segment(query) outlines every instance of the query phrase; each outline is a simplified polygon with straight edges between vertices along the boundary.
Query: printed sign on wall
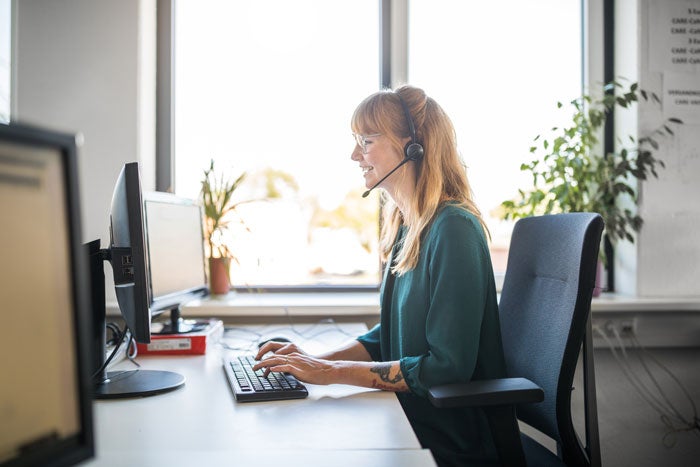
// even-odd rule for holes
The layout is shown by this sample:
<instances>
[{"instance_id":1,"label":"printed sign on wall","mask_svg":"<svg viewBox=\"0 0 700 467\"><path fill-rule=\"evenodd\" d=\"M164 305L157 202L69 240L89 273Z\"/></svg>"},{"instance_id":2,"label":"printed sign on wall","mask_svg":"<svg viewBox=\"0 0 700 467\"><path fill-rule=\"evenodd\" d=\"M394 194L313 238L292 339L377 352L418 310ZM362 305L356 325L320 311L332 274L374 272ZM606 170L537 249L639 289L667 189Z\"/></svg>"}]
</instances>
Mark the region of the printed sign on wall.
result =
<instances>
[{"instance_id":1,"label":"printed sign on wall","mask_svg":"<svg viewBox=\"0 0 700 467\"><path fill-rule=\"evenodd\" d=\"M650 71L685 73L695 73L700 72L700 0L687 0L683 1L658 1L650 3L649 16L649 65Z\"/></svg>"}]
</instances>

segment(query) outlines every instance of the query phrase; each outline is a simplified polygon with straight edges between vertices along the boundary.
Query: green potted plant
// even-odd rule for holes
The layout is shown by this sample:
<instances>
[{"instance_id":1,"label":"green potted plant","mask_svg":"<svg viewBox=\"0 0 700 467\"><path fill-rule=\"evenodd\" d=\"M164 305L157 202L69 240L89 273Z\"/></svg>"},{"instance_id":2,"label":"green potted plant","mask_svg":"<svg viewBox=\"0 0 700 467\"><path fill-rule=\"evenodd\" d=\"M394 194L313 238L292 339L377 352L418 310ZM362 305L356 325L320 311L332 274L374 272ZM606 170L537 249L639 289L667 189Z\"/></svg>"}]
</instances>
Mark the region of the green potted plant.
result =
<instances>
[{"instance_id":1,"label":"green potted plant","mask_svg":"<svg viewBox=\"0 0 700 467\"><path fill-rule=\"evenodd\" d=\"M504 219L515 219L528 216L565 212L598 212L605 220L605 235L612 245L621 240L634 241L633 233L641 229L643 220L632 207L638 205L637 184L651 176L658 177L657 167L664 167L664 163L653 155L660 146L656 138L674 134L671 126L683 123L677 118L666 119L652 134L637 138L630 136L618 139L618 148L613 152L605 153L599 141L600 131L615 108L628 108L640 98L660 103L658 96L640 89L636 82L627 87L614 80L603 87L602 97L596 98L584 94L571 102L572 114L570 125L554 128L548 136L537 135L529 152L534 159L521 165L520 169L532 175L533 186L528 189L520 189L515 199L504 201L501 205L501 214ZM601 247L603 264L607 260ZM560 109L564 106L560 103L556 103Z\"/></svg>"},{"instance_id":2,"label":"green potted plant","mask_svg":"<svg viewBox=\"0 0 700 467\"><path fill-rule=\"evenodd\" d=\"M210 289L212 294L219 295L228 293L231 285L230 278L230 272L231 260L235 260L226 241L225 234L229 228L235 210L242 202L233 202L233 194L244 180L246 176L245 172L234 178L229 178L223 173L216 173L213 158L208 168L204 170L200 195L205 217L205 224L204 228L208 252Z\"/></svg>"}]
</instances>

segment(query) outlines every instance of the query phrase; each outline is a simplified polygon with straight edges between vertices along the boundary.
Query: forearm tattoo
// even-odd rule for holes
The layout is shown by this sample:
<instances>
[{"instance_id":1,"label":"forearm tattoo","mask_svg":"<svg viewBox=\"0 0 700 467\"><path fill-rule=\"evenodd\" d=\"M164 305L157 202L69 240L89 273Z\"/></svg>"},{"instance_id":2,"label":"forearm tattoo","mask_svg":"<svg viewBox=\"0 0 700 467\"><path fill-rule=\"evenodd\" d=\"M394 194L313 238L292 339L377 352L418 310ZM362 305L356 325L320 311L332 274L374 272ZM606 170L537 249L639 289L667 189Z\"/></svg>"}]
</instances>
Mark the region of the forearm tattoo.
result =
<instances>
[{"instance_id":1,"label":"forearm tattoo","mask_svg":"<svg viewBox=\"0 0 700 467\"><path fill-rule=\"evenodd\" d=\"M382 363L374 366L369 370L372 372L378 374L380 378L383 382L392 384L396 384L402 381L403 377L399 370L394 378L390 378L391 363Z\"/></svg>"}]
</instances>

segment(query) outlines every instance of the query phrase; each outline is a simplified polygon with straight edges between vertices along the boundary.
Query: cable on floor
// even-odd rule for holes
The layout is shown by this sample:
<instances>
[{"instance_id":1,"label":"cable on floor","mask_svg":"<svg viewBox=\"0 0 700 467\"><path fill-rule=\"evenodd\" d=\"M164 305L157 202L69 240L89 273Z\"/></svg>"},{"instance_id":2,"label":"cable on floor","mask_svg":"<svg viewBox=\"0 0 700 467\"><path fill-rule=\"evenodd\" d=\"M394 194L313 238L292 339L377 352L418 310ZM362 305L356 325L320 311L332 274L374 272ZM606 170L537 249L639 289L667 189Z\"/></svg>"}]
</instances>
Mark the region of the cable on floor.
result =
<instances>
[{"instance_id":1,"label":"cable on floor","mask_svg":"<svg viewBox=\"0 0 700 467\"><path fill-rule=\"evenodd\" d=\"M635 333L631 333L630 338L633 344L632 348L635 352L640 363L651 383L644 382L632 365L631 358L628 354L627 347L618 330L613 326L610 330L616 338L617 346L599 326L594 326L593 331L597 333L603 338L624 375L641 396L659 415L662 422L668 429L662 439L663 445L671 449L676 443L675 435L680 432L694 431L696 436L700 436L700 421L695 404L686 388L670 369L664 365L647 349L639 341ZM693 413L690 419L683 415L670 400L661 384L655 375L647 360L651 361L668 375L681 390L690 403Z\"/></svg>"}]
</instances>

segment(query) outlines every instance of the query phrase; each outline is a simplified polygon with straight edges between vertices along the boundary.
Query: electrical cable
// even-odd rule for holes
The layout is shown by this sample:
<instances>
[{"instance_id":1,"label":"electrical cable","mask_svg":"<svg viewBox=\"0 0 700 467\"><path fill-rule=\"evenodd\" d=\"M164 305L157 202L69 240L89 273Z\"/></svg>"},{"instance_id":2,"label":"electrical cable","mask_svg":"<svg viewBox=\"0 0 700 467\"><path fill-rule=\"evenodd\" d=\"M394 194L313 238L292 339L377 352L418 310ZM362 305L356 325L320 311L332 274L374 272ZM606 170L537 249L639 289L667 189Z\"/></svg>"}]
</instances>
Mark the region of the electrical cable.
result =
<instances>
[{"instance_id":1,"label":"electrical cable","mask_svg":"<svg viewBox=\"0 0 700 467\"><path fill-rule=\"evenodd\" d=\"M683 431L690 431L696 428L697 418L697 411L695 405L684 386L672 372L651 355L651 353L644 349L632 333L633 341L636 344L637 356L647 375L654 385L665 403L665 407L658 398L653 399L658 403L663 406L666 412L661 415L662 422L666 425L669 430L664 437L664 444L670 448L676 441L672 440L670 447L669 445L668 438L671 434ZM681 389L689 400L693 409L693 422L689 421L680 413L669 399L651 370L643 358L643 353L639 350L644 350L647 356L651 357L653 361L671 377ZM626 353L624 344L618 330L613 327L612 331L621 347L625 358L629 363L629 358ZM682 425L681 427L677 427L674 422ZM643 384L641 380L637 378L638 383ZM647 390L651 395L651 390ZM631 369L631 363L628 364Z\"/></svg>"},{"instance_id":2,"label":"electrical cable","mask_svg":"<svg viewBox=\"0 0 700 467\"><path fill-rule=\"evenodd\" d=\"M700 436L700 418L698 418L697 409L689 393L677 377L641 344L633 332L630 337L633 344L632 348L636 351L637 357L647 376L654 385L651 389L635 372L624 342L617 328L611 327L610 331L615 337L621 352L621 357L617 352L615 344L611 341L606 333L597 326L592 329L603 338L615 359L628 380L650 406L660 415L660 419L667 429L662 441L667 448L675 446L675 438L670 438L678 432L695 431L696 436ZM643 358L648 358L666 373L678 386L690 402L693 413L692 420L686 419L670 400L659 381L654 375L651 368ZM660 398L654 395L654 387Z\"/></svg>"},{"instance_id":3,"label":"electrical cable","mask_svg":"<svg viewBox=\"0 0 700 467\"><path fill-rule=\"evenodd\" d=\"M289 323L289 330L300 337L305 340L312 340L316 337L331 332L337 332L348 337L353 338L358 337L355 335L347 332L338 325L333 318L323 318L312 324L308 329L301 331L296 329L289 311L288 307L284 307L285 315ZM323 329L317 333L308 334L313 330L325 324L331 324L334 326L330 329Z\"/></svg>"},{"instance_id":4,"label":"electrical cable","mask_svg":"<svg viewBox=\"0 0 700 467\"><path fill-rule=\"evenodd\" d=\"M655 396L652 390L647 387L647 386L636 373L633 367L630 359L627 354L626 347L617 329L613 327L611 330L617 341L622 354L623 359L629 370L629 374L644 391L650 399L654 401L660 409L659 410L660 414L666 417L673 416L673 409L672 405L661 389L659 387L658 389L663 401Z\"/></svg>"},{"instance_id":5,"label":"electrical cable","mask_svg":"<svg viewBox=\"0 0 700 467\"><path fill-rule=\"evenodd\" d=\"M141 365L135 360L138 355L138 349L137 344L131 332L129 332L129 338L125 352L126 356L129 360L132 363L136 366L140 368Z\"/></svg>"},{"instance_id":6,"label":"electrical cable","mask_svg":"<svg viewBox=\"0 0 700 467\"><path fill-rule=\"evenodd\" d=\"M217 344L224 348L226 350L252 352L255 347L262 336L261 333L245 328L229 326L225 326L224 336ZM248 341L244 346L233 346L224 341L224 339L229 338L235 339L238 337L229 335L229 334L238 332L253 336L252 338L240 337L241 340Z\"/></svg>"},{"instance_id":7,"label":"electrical cable","mask_svg":"<svg viewBox=\"0 0 700 467\"><path fill-rule=\"evenodd\" d=\"M621 368L625 376L632 385L639 393L644 400L651 405L653 409L663 416L666 414L664 408L658 405L653 395L648 394L648 390L643 384L639 384L632 374L634 372L625 363L622 358L618 353L613 342L609 338L599 327L593 327L594 331L598 332L605 341L610 349L613 356L618 364Z\"/></svg>"},{"instance_id":8,"label":"electrical cable","mask_svg":"<svg viewBox=\"0 0 700 467\"><path fill-rule=\"evenodd\" d=\"M106 329L110 330L112 333L112 335L110 339L106 340L106 345L116 345L116 341L120 338L121 334L121 331L116 323L111 322L106 324Z\"/></svg>"},{"instance_id":9,"label":"electrical cable","mask_svg":"<svg viewBox=\"0 0 700 467\"><path fill-rule=\"evenodd\" d=\"M222 339L219 343L225 350L246 351L253 351L257 346L264 336L268 336L288 332L292 333L300 338L301 343L312 340L322 335L330 333L338 333L351 338L357 338L355 334L349 333L331 318L323 318L312 324L308 328L301 330L294 324L290 313L287 307L284 307L285 314L288 324L271 328L267 328L262 332L258 332L247 328L233 327L226 326L224 338L228 337L235 338L237 336L227 336L226 334L237 332L249 335L253 337L237 337L248 342L240 346L233 346L227 343ZM332 328L323 328L316 332L312 332L325 324L332 324Z\"/></svg>"},{"instance_id":10,"label":"electrical cable","mask_svg":"<svg viewBox=\"0 0 700 467\"><path fill-rule=\"evenodd\" d=\"M661 396L665 402L668 410L678 420L682 423L686 423L684 418L673 405L673 403L669 400L655 376L653 374L644 360L641 353L637 351L637 357L640 363L644 369L647 375L654 385ZM616 328L613 331L620 345L623 345L621 338ZM624 358L628 358L627 356Z\"/></svg>"},{"instance_id":11,"label":"electrical cable","mask_svg":"<svg viewBox=\"0 0 700 467\"><path fill-rule=\"evenodd\" d=\"M633 333L631 339L635 347L638 351L638 357L642 365L649 376L662 394L660 385L652 373L648 365L644 362L643 355L647 357L669 376L673 380L683 393L689 402L692 409L692 420L686 419L673 405L669 400L668 402L676 416L677 421L682 425L679 427L674 426L671 419L666 419L665 422L670 431L665 435L665 438L675 433L687 431L694 431L695 435L700 437L700 419L698 415L697 407L688 391L676 375L667 367L660 362L647 348L642 345ZM675 439L672 443L675 444Z\"/></svg>"},{"instance_id":12,"label":"electrical cable","mask_svg":"<svg viewBox=\"0 0 700 467\"><path fill-rule=\"evenodd\" d=\"M117 354L126 334L127 326L125 325L123 330L119 330L119 329L114 323L110 323L106 326L116 335L112 338L115 340L114 348L112 352L106 360L103 363L97 371L92 375L92 379L95 379L102 374L109 364Z\"/></svg>"},{"instance_id":13,"label":"electrical cable","mask_svg":"<svg viewBox=\"0 0 700 467\"><path fill-rule=\"evenodd\" d=\"M645 354L655 363L662 369L676 382L683 392L688 399L693 409L694 414L697 418L697 408L688 391L683 385L680 381L670 370L651 354L651 352L639 342L635 335L632 335L632 339L635 344L635 346Z\"/></svg>"},{"instance_id":14,"label":"electrical cable","mask_svg":"<svg viewBox=\"0 0 700 467\"><path fill-rule=\"evenodd\" d=\"M334 320L330 319L325 319L320 322L316 324L309 329L301 332L301 337L306 340L312 340L319 336L326 334L333 333L338 333L350 338L356 338L357 335L349 333L342 329ZM332 328L320 330L314 333L311 333L312 329L323 324L331 324L334 326Z\"/></svg>"}]
</instances>

